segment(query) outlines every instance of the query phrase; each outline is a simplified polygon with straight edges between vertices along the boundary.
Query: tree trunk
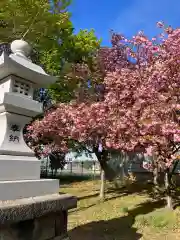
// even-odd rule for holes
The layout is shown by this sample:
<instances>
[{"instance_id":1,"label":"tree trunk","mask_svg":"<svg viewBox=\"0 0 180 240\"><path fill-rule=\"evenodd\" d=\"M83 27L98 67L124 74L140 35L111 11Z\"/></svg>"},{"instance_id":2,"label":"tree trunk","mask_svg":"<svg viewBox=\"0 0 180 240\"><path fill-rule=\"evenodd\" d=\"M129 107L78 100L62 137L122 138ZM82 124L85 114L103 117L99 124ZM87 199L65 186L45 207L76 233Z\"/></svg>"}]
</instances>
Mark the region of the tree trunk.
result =
<instances>
[{"instance_id":1,"label":"tree trunk","mask_svg":"<svg viewBox=\"0 0 180 240\"><path fill-rule=\"evenodd\" d=\"M109 158L108 157L108 151L106 150L104 150L101 152L98 151L98 148L95 148L94 146L93 151L95 153L100 165L101 169L103 169L104 173L105 171L105 176L107 180L111 181L114 180L114 176L115 176L114 170L110 167L109 168L107 161L108 163Z\"/></svg>"},{"instance_id":2,"label":"tree trunk","mask_svg":"<svg viewBox=\"0 0 180 240\"><path fill-rule=\"evenodd\" d=\"M157 157L154 153L153 158L153 182L155 189L155 191L158 190L158 184L159 186L158 179L158 174L159 176L158 167L157 161Z\"/></svg>"},{"instance_id":3,"label":"tree trunk","mask_svg":"<svg viewBox=\"0 0 180 240\"><path fill-rule=\"evenodd\" d=\"M153 170L153 183L155 186L156 188L158 184L158 169L156 166Z\"/></svg>"},{"instance_id":4,"label":"tree trunk","mask_svg":"<svg viewBox=\"0 0 180 240\"><path fill-rule=\"evenodd\" d=\"M169 178L172 185L172 178L175 173L177 167L179 162L179 160L175 161L175 163L173 165L173 167L170 173L169 174Z\"/></svg>"},{"instance_id":5,"label":"tree trunk","mask_svg":"<svg viewBox=\"0 0 180 240\"><path fill-rule=\"evenodd\" d=\"M167 208L172 209L173 209L173 203L171 193L171 187L170 176L169 171L168 169L165 173L165 180L164 178L165 184L166 196Z\"/></svg>"},{"instance_id":6,"label":"tree trunk","mask_svg":"<svg viewBox=\"0 0 180 240\"><path fill-rule=\"evenodd\" d=\"M105 198L105 173L103 169L101 167L101 180L100 193L99 198L100 196L100 200L104 200Z\"/></svg>"},{"instance_id":7,"label":"tree trunk","mask_svg":"<svg viewBox=\"0 0 180 240\"><path fill-rule=\"evenodd\" d=\"M46 165L46 178L48 175L48 160L47 158Z\"/></svg>"},{"instance_id":8,"label":"tree trunk","mask_svg":"<svg viewBox=\"0 0 180 240\"><path fill-rule=\"evenodd\" d=\"M158 191L158 185L159 187L158 178L158 173L159 175L158 171L158 167L156 166L154 166L153 173L153 180L154 190L156 194Z\"/></svg>"}]
</instances>

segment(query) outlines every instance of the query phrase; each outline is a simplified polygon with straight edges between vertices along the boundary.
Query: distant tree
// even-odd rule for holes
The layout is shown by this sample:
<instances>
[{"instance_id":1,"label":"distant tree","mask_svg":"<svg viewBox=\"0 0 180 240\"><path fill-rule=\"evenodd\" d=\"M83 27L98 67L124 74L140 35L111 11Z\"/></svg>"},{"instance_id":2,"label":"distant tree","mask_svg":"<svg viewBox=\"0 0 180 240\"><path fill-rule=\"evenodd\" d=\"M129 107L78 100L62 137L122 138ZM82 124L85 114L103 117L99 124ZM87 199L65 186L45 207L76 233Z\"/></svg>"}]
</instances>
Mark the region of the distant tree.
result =
<instances>
[{"instance_id":1,"label":"distant tree","mask_svg":"<svg viewBox=\"0 0 180 240\"><path fill-rule=\"evenodd\" d=\"M59 169L61 169L61 171L64 167L66 163L65 158L65 153L63 152L50 152L49 155L50 163L50 167L54 175L56 176L58 168Z\"/></svg>"}]
</instances>

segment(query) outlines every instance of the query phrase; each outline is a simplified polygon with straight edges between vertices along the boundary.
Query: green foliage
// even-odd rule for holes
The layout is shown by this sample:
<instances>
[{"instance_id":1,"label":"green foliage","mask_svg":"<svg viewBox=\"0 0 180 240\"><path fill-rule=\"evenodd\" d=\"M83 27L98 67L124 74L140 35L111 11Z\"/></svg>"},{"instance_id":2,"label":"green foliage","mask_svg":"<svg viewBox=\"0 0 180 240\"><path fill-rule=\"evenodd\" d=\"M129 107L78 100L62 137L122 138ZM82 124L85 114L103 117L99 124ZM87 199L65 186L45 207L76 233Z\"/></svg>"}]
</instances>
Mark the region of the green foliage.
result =
<instances>
[{"instance_id":1,"label":"green foliage","mask_svg":"<svg viewBox=\"0 0 180 240\"><path fill-rule=\"evenodd\" d=\"M72 36L69 42L65 42L67 43L66 52L66 59L67 59L72 63L91 62L94 55L96 51L100 46L100 40L97 40L97 37L96 37L93 29L89 31L87 30L80 30L78 34Z\"/></svg>"},{"instance_id":2,"label":"green foliage","mask_svg":"<svg viewBox=\"0 0 180 240\"><path fill-rule=\"evenodd\" d=\"M100 46L101 41L97 39L95 35L94 30L86 31L88 30L80 30L79 34L74 35L72 34L64 43L64 47L65 51L64 52L63 59L61 59L61 68L56 71L56 75L59 76L58 81L50 87L50 93L53 99L57 102L69 102L74 96L75 90L79 88L79 84L81 84L81 78L78 78L72 74L74 64L86 64L91 70L94 63L95 56ZM49 73L53 68L53 63L52 59L49 59L48 63L48 67ZM54 54L57 56L57 53ZM87 78L91 76L87 76ZM47 60L46 63L47 65Z\"/></svg>"},{"instance_id":3,"label":"green foliage","mask_svg":"<svg viewBox=\"0 0 180 240\"><path fill-rule=\"evenodd\" d=\"M1 26L0 41L5 42L10 42L15 39L23 38L30 43L39 50L49 50L53 47L57 49L58 45L57 39L64 40L67 36L71 34L73 30L71 21L70 20L70 14L66 11L66 7L68 6L70 2L69 0L63 1L52 1L52 6L48 1L40 0L0 0L0 16L1 20L4 24L4 26ZM59 3L58 7L55 6Z\"/></svg>"},{"instance_id":4,"label":"green foliage","mask_svg":"<svg viewBox=\"0 0 180 240\"><path fill-rule=\"evenodd\" d=\"M92 169L93 165L93 162L89 161L86 161L86 159L83 163L83 168L88 169Z\"/></svg>"},{"instance_id":5,"label":"green foliage","mask_svg":"<svg viewBox=\"0 0 180 240\"><path fill-rule=\"evenodd\" d=\"M122 207L121 210L121 212L125 214L126 213L128 213L128 207Z\"/></svg>"},{"instance_id":6,"label":"green foliage","mask_svg":"<svg viewBox=\"0 0 180 240\"><path fill-rule=\"evenodd\" d=\"M168 228L173 226L176 224L177 220L176 218L177 216L176 212L170 211L172 210L164 209L159 209L152 213L150 213L146 215L140 215L136 217L137 225L139 225L145 227L150 226L154 228Z\"/></svg>"},{"instance_id":7,"label":"green foliage","mask_svg":"<svg viewBox=\"0 0 180 240\"><path fill-rule=\"evenodd\" d=\"M65 42L72 36L73 30L72 24L70 20L70 15L68 11L67 13L66 7L70 4L70 0L56 1L58 0L51 1L51 6L48 1L40 0L2 0L0 3L0 13L1 21L4 25L0 25L0 42L10 42L16 39L22 38L28 42L32 45L33 49L36 49L37 55L37 61L44 67L46 71L54 75L59 75L60 69L60 61L63 57L65 50L66 45ZM61 44L58 43L61 41Z\"/></svg>"},{"instance_id":8,"label":"green foliage","mask_svg":"<svg viewBox=\"0 0 180 240\"><path fill-rule=\"evenodd\" d=\"M11 42L15 39L23 39L30 43L36 51L36 62L40 63L46 71L50 74L57 76L58 80L56 84L53 84L50 88L50 94L55 101L59 101L66 102L72 99L74 95L74 90L77 88L79 83L78 79L70 78L66 76L72 71L72 64L81 63L83 62L89 65L92 65L93 57L96 51L100 46L100 42L96 37L93 30L89 31L85 30L81 30L78 34L73 34L73 26L70 20L70 14L67 9L71 2L70 0L54 0L50 1L40 0L0 0L0 42Z\"/></svg>"}]
</instances>

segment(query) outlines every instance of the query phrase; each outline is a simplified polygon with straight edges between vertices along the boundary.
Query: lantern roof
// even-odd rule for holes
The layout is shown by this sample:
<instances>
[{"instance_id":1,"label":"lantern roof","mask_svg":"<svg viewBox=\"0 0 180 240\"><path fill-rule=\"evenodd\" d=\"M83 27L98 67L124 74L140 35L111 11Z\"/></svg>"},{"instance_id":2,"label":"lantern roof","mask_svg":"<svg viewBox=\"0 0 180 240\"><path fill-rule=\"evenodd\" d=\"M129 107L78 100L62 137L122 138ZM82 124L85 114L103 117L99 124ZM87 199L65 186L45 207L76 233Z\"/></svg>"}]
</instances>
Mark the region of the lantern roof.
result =
<instances>
[{"instance_id":1,"label":"lantern roof","mask_svg":"<svg viewBox=\"0 0 180 240\"><path fill-rule=\"evenodd\" d=\"M30 56L31 50L32 50L29 44L23 40L16 40L11 43L11 48L12 54L8 55L4 52L1 54L0 59L0 79L4 79L6 77L10 75L14 75L24 79L32 83L38 87L46 87L56 81L56 77L51 76L46 73L41 66L38 65L32 62L29 56Z\"/></svg>"}]
</instances>

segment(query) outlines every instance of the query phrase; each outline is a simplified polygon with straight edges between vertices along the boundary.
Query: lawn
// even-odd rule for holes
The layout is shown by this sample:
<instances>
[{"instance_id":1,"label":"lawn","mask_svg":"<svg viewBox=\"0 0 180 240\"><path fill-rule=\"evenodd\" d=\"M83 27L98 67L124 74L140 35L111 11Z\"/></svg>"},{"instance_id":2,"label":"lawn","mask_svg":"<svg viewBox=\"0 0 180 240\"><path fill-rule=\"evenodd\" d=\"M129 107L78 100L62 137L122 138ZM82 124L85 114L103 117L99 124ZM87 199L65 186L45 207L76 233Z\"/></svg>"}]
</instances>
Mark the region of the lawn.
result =
<instances>
[{"instance_id":1,"label":"lawn","mask_svg":"<svg viewBox=\"0 0 180 240\"><path fill-rule=\"evenodd\" d=\"M116 189L111 186L107 189L106 197L106 201L103 202L99 201L98 195L99 185L99 181L82 181L84 182L73 183L62 186L60 190L61 192L70 193L78 197L78 208L70 211L69 216L69 235L72 240L139 240L137 239L146 240L173 240L180 239L180 209L178 208L172 212L167 210L164 206L164 202L152 200L147 192L151 190L149 189L142 188L136 185L129 186L128 189Z\"/></svg>"}]
</instances>

